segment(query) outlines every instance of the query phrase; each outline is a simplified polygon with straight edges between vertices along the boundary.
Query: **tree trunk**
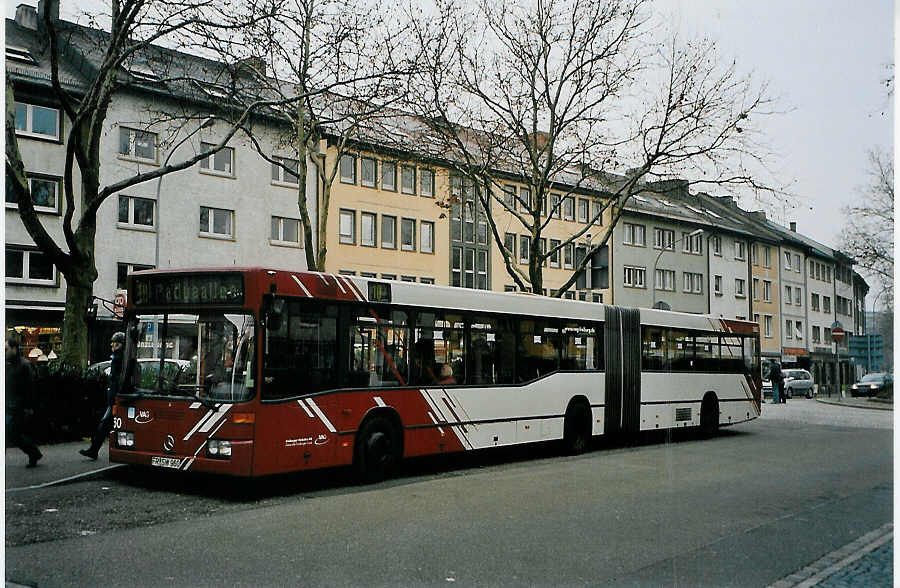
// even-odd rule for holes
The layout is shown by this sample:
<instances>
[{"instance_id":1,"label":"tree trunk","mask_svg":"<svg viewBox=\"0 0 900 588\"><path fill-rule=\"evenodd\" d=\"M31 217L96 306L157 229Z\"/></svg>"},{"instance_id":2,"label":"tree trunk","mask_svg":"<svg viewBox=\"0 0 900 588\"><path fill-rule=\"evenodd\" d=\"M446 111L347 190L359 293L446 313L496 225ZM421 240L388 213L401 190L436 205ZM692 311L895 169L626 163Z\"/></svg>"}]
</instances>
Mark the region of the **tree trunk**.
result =
<instances>
[{"instance_id":1,"label":"tree trunk","mask_svg":"<svg viewBox=\"0 0 900 588\"><path fill-rule=\"evenodd\" d=\"M86 321L86 312L92 299L92 282L77 280L72 281L67 279L66 302L62 328L63 334L63 346L60 360L70 365L81 367L86 365L88 350L88 331Z\"/></svg>"}]
</instances>

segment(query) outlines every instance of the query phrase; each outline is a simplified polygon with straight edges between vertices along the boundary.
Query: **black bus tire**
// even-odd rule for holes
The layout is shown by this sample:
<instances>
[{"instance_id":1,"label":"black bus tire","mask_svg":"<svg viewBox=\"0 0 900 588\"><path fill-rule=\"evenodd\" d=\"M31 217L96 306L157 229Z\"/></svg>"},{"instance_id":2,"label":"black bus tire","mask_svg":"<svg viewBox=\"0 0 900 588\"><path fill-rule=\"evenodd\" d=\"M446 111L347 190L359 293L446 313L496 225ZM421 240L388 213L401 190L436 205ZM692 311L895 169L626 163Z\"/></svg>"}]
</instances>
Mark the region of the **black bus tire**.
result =
<instances>
[{"instance_id":1,"label":"black bus tire","mask_svg":"<svg viewBox=\"0 0 900 588\"><path fill-rule=\"evenodd\" d=\"M589 406L583 402L572 402L565 413L563 442L566 453L573 455L583 454L588 448L592 437L591 422L591 412Z\"/></svg>"},{"instance_id":2,"label":"black bus tire","mask_svg":"<svg viewBox=\"0 0 900 588\"><path fill-rule=\"evenodd\" d=\"M354 466L358 480L363 483L373 483L383 480L399 462L400 454L400 434L395 425L391 420L383 416L375 416L365 421L358 432L354 449Z\"/></svg>"},{"instance_id":3,"label":"black bus tire","mask_svg":"<svg viewBox=\"0 0 900 588\"><path fill-rule=\"evenodd\" d=\"M720 414L718 400L714 394L708 394L703 400L701 405L700 422L700 432L703 437L708 438L715 436L718 431Z\"/></svg>"}]
</instances>

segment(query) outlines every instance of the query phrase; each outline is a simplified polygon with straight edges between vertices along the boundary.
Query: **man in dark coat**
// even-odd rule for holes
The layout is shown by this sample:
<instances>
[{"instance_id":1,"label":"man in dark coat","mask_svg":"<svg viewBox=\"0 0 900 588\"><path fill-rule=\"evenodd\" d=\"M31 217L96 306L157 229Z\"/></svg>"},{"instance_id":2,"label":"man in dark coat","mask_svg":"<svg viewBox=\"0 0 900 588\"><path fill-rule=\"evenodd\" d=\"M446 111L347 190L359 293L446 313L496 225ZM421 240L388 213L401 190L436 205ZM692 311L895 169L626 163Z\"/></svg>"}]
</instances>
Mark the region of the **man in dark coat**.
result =
<instances>
[{"instance_id":1,"label":"man in dark coat","mask_svg":"<svg viewBox=\"0 0 900 588\"><path fill-rule=\"evenodd\" d=\"M14 338L9 338L6 343L6 435L9 442L18 447L29 456L27 467L35 467L43 455L36 444L25 434L25 423L26 411L30 412L34 404L32 368L28 361L21 357L18 341Z\"/></svg>"},{"instance_id":2,"label":"man in dark coat","mask_svg":"<svg viewBox=\"0 0 900 588\"><path fill-rule=\"evenodd\" d=\"M110 340L111 347L110 368L107 391L107 408L93 437L89 448L79 450L80 454L94 460L98 458L99 451L112 429L113 421L112 410L118 390L122 366L122 359L125 336L123 332L115 332Z\"/></svg>"},{"instance_id":3,"label":"man in dark coat","mask_svg":"<svg viewBox=\"0 0 900 588\"><path fill-rule=\"evenodd\" d=\"M773 395L773 403L786 403L786 399L784 397L784 379L780 364L778 362L774 362L771 367L770 372L770 380L772 385Z\"/></svg>"}]
</instances>

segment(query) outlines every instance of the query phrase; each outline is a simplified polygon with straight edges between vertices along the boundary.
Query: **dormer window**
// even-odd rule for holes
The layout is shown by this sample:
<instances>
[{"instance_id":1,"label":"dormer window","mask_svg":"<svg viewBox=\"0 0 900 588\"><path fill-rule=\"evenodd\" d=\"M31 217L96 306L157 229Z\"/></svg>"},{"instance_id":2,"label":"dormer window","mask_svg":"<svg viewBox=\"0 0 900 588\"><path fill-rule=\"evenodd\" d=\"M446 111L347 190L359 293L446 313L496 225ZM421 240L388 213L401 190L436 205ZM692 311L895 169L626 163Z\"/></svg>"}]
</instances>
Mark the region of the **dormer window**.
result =
<instances>
[{"instance_id":1,"label":"dormer window","mask_svg":"<svg viewBox=\"0 0 900 588\"><path fill-rule=\"evenodd\" d=\"M235 98L234 94L230 89L223 85L209 82L204 82L196 80L193 80L194 84L209 98L215 100L224 100L239 101Z\"/></svg>"},{"instance_id":2,"label":"dormer window","mask_svg":"<svg viewBox=\"0 0 900 588\"><path fill-rule=\"evenodd\" d=\"M29 64L30 65L37 65L38 63L34 58L29 50L25 48L16 46L7 45L5 51L6 60L11 60Z\"/></svg>"}]
</instances>

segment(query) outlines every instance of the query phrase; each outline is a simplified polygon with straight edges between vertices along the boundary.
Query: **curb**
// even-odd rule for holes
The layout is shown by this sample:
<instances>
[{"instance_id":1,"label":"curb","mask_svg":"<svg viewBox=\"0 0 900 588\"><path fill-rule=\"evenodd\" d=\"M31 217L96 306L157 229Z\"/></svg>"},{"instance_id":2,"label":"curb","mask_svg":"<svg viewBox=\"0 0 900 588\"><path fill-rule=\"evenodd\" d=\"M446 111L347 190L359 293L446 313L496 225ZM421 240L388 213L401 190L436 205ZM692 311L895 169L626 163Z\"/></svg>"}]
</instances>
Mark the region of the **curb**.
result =
<instances>
[{"instance_id":1,"label":"curb","mask_svg":"<svg viewBox=\"0 0 900 588\"><path fill-rule=\"evenodd\" d=\"M11 493L32 490L41 488L64 484L78 480L84 479L88 479L94 476L110 470L120 468L126 464L113 464L108 466L98 469L69 476L68 477L39 484L29 486L10 488L6 488L5 493Z\"/></svg>"},{"instance_id":2,"label":"curb","mask_svg":"<svg viewBox=\"0 0 900 588\"><path fill-rule=\"evenodd\" d=\"M875 403L870 405L862 404L853 404L836 400L827 399L816 397L815 400L820 403L851 408L855 408L867 410L893 411L893 405L880 406Z\"/></svg>"}]
</instances>

